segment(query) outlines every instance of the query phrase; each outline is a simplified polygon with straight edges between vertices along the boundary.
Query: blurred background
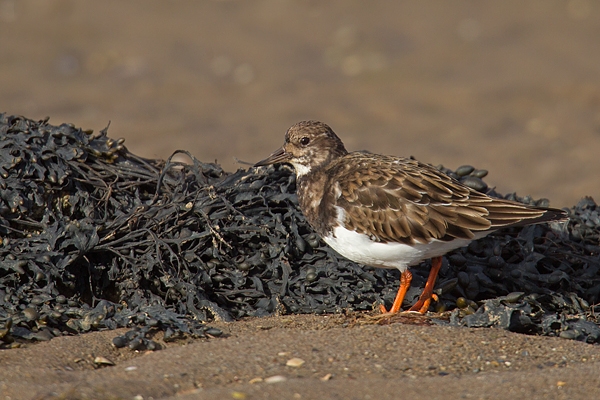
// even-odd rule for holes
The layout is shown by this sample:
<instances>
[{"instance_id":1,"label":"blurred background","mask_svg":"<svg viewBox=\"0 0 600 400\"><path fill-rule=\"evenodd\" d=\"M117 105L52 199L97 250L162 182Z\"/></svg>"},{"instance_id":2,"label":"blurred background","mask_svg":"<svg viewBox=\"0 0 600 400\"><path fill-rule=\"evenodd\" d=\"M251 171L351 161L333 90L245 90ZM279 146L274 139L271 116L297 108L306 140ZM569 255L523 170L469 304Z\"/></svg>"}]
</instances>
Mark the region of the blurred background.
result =
<instances>
[{"instance_id":1,"label":"blurred background","mask_svg":"<svg viewBox=\"0 0 600 400\"><path fill-rule=\"evenodd\" d=\"M549 1L384 1L258 0L254 1L64 0L0 0L0 111L38 119L49 116L52 124L67 122L98 131L110 123L109 136L124 139L129 150L144 157L166 158L176 149L186 149L204 162L218 161L228 172L242 167L235 158L255 163L280 146L287 127L302 119L318 119L330 124L350 149L406 156L455 169L464 163L491 170L486 182L500 191L549 198L555 207L572 206L585 194L600 199L600 3L589 0Z\"/></svg>"}]
</instances>

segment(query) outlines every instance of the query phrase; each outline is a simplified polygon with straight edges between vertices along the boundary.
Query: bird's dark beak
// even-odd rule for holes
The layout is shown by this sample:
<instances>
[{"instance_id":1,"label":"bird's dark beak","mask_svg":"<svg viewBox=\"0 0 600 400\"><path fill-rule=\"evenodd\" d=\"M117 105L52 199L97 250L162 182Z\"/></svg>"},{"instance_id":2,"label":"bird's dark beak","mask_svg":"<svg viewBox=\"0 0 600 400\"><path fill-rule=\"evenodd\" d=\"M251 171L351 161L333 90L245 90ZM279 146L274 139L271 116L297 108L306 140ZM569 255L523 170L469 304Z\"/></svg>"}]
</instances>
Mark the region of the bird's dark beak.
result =
<instances>
[{"instance_id":1,"label":"bird's dark beak","mask_svg":"<svg viewBox=\"0 0 600 400\"><path fill-rule=\"evenodd\" d=\"M258 162L254 165L255 167L260 166L264 166L287 161L291 158L291 154L285 152L284 148L282 146L281 148L272 153L270 156L263 160Z\"/></svg>"}]
</instances>

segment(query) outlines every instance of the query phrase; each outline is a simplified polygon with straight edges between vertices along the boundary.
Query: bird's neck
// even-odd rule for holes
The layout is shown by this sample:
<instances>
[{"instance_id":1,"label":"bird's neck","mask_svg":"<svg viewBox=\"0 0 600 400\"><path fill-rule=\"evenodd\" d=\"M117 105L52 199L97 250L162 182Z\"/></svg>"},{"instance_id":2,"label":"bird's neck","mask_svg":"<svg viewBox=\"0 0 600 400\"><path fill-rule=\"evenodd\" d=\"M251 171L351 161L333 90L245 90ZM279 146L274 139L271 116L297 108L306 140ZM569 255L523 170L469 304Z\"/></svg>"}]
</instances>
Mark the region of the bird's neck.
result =
<instances>
[{"instance_id":1,"label":"bird's neck","mask_svg":"<svg viewBox=\"0 0 600 400\"><path fill-rule=\"evenodd\" d=\"M324 236L328 234L336 215L334 206L333 191L331 187L331 183L325 168L316 168L303 175L297 176L296 186L298 199L301 210L307 221L320 235Z\"/></svg>"}]
</instances>

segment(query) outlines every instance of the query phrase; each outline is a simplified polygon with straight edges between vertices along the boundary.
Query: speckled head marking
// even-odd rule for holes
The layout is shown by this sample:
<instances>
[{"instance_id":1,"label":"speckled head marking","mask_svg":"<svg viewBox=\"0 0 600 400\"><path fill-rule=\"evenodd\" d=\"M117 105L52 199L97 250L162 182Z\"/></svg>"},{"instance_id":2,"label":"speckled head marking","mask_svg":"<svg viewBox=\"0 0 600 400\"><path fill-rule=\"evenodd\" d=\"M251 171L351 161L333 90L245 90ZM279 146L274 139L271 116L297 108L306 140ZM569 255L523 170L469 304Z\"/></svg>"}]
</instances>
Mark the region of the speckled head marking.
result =
<instances>
[{"instance_id":1,"label":"speckled head marking","mask_svg":"<svg viewBox=\"0 0 600 400\"><path fill-rule=\"evenodd\" d=\"M348 153L340 139L327 124L316 121L302 121L291 126L286 133L284 145L265 159L255 164L255 166L260 166L284 162L290 163L294 166L297 177L308 174L312 170L319 169L327 165L334 159L345 155Z\"/></svg>"}]
</instances>

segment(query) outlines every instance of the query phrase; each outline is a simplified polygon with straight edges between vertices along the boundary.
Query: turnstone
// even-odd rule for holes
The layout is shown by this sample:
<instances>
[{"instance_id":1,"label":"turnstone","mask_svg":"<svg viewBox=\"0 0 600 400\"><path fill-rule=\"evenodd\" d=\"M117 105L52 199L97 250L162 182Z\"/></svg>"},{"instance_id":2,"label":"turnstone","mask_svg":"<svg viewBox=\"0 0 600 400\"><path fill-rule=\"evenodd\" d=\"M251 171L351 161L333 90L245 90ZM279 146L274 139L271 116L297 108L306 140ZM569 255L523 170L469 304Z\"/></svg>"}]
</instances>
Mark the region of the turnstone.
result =
<instances>
[{"instance_id":1,"label":"turnstone","mask_svg":"<svg viewBox=\"0 0 600 400\"><path fill-rule=\"evenodd\" d=\"M400 272L400 286L389 313L395 313L399 311L413 276L407 268L429 258L433 259L431 271L422 294L409 311L426 312L432 299L435 280L442 264L442 255L483 237L498 229L567 219L567 215L563 210L529 206L516 202L492 197L471 189L432 166L412 159L359 152L348 152L339 138L327 124L316 121L302 121L288 128L283 146L254 166L263 166L278 163L289 163L294 167L297 180L297 194L301 210L309 223L327 244L343 256L358 263L381 268L397 268ZM382 304L381 312L388 312Z\"/></svg>"}]
</instances>

